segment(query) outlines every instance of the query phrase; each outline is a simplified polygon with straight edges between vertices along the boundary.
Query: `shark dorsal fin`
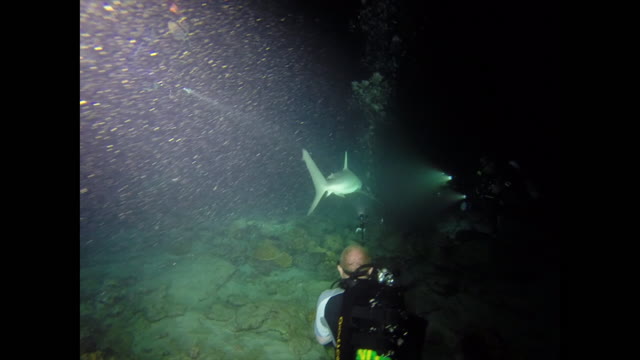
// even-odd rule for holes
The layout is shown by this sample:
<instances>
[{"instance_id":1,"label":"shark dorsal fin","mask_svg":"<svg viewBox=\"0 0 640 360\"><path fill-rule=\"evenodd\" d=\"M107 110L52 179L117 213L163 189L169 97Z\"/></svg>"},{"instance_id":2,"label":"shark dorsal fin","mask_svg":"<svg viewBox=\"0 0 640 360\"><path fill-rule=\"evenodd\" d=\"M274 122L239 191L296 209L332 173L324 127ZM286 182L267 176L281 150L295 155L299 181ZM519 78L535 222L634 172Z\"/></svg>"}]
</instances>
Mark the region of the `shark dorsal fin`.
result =
<instances>
[{"instance_id":1,"label":"shark dorsal fin","mask_svg":"<svg viewBox=\"0 0 640 360\"><path fill-rule=\"evenodd\" d=\"M345 151L344 165L344 169L347 169L347 152Z\"/></svg>"}]
</instances>

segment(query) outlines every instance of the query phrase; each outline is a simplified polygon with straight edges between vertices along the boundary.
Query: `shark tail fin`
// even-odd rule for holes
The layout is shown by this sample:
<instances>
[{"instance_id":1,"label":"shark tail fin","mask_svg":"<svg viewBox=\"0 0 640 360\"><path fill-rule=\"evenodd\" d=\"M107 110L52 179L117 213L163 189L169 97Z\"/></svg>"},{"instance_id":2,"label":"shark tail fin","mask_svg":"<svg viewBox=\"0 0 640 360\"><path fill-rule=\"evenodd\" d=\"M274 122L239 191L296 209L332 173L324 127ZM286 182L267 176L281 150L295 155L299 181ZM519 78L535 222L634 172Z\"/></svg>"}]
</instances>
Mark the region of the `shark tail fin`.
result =
<instances>
[{"instance_id":1,"label":"shark tail fin","mask_svg":"<svg viewBox=\"0 0 640 360\"><path fill-rule=\"evenodd\" d=\"M312 159L307 151L303 149L303 160L305 163L311 176L316 192L314 200L307 214L310 215L313 211L325 193L327 186L327 181L318 168L315 163Z\"/></svg>"}]
</instances>

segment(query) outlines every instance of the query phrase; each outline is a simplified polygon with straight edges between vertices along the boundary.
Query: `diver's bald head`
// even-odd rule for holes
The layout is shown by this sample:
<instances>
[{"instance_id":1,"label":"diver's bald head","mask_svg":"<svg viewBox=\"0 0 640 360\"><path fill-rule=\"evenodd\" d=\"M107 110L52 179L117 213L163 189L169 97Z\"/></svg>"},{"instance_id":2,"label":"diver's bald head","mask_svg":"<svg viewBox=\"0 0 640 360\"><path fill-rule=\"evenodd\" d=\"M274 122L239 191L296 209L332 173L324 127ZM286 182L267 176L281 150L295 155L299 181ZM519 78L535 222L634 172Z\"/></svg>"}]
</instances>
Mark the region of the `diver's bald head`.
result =
<instances>
[{"instance_id":1,"label":"diver's bald head","mask_svg":"<svg viewBox=\"0 0 640 360\"><path fill-rule=\"evenodd\" d=\"M360 266L371 263L371 259L369 255L367 250L363 247L359 245L351 245L346 248L343 251L340 258L340 265L345 271L352 272L358 269Z\"/></svg>"}]
</instances>

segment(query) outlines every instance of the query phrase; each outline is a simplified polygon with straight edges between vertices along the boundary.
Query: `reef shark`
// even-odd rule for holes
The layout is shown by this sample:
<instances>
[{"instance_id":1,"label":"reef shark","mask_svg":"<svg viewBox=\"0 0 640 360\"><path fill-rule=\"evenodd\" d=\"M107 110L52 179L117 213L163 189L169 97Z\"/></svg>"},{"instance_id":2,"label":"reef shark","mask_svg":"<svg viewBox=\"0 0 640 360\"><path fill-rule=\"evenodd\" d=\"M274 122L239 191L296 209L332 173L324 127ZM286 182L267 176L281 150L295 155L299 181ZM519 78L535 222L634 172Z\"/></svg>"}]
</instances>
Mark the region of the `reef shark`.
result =
<instances>
[{"instance_id":1,"label":"reef shark","mask_svg":"<svg viewBox=\"0 0 640 360\"><path fill-rule=\"evenodd\" d=\"M303 156L302 160L304 161L311 176L316 192L315 197L307 215L311 214L325 193L327 197L332 194L342 197L349 194L359 191L362 187L362 182L353 172L348 169L347 162L347 153L345 150L344 165L342 170L336 173L333 173L326 178L326 180L307 151L303 148L302 152Z\"/></svg>"}]
</instances>

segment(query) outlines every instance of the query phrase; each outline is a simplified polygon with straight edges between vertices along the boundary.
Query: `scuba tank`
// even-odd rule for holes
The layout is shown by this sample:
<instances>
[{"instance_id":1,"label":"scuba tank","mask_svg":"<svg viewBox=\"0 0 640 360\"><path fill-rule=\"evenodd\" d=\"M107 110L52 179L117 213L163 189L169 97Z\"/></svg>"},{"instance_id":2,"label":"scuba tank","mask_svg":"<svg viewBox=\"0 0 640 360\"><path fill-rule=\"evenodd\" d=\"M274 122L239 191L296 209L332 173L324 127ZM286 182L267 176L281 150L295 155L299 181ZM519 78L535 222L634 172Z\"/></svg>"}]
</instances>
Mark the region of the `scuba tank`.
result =
<instances>
[{"instance_id":1,"label":"scuba tank","mask_svg":"<svg viewBox=\"0 0 640 360\"><path fill-rule=\"evenodd\" d=\"M417 317L408 313L405 308L402 290L396 286L393 274L385 268L377 269L371 264L366 264L349 274L349 278L339 280L341 288L345 288L336 336L336 359L373 359L388 360L407 359L408 354L419 354L410 344L410 338L419 337L421 342L426 330L426 320L420 330L420 324L415 328L413 320ZM371 268L375 269L370 276L367 275Z\"/></svg>"}]
</instances>

